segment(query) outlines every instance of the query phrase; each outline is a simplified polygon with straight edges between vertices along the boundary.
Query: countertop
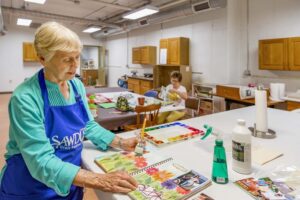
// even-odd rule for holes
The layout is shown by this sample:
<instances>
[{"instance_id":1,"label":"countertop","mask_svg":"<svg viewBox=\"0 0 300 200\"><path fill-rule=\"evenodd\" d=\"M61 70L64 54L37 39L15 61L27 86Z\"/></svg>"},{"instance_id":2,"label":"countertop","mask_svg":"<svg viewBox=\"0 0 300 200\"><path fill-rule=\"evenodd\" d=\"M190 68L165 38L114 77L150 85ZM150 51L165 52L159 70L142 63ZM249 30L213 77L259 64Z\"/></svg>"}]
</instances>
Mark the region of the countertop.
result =
<instances>
[{"instance_id":1,"label":"countertop","mask_svg":"<svg viewBox=\"0 0 300 200\"><path fill-rule=\"evenodd\" d=\"M153 81L153 78L147 78L143 76L127 76L128 78L137 79L151 81Z\"/></svg>"}]
</instances>

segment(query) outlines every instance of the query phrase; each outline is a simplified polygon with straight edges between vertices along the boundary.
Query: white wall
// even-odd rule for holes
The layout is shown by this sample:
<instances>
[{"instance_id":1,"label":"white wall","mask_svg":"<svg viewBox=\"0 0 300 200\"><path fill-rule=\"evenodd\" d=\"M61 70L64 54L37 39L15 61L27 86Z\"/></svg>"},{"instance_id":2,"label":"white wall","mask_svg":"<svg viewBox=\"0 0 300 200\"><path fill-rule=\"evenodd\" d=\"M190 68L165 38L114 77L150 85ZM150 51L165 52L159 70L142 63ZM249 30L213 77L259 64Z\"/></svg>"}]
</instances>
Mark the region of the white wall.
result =
<instances>
[{"instance_id":1,"label":"white wall","mask_svg":"<svg viewBox=\"0 0 300 200\"><path fill-rule=\"evenodd\" d=\"M117 79L124 74L129 72L132 69L138 69L138 74L141 75L145 72L152 72L152 67L132 64L132 47L146 45L150 45L157 46L157 62L159 59L159 40L162 38L177 37L181 36L190 38L190 63L193 72L201 72L205 73L201 77L202 81L207 82L222 83L230 81L227 74L228 69L226 64L227 60L227 44L226 35L227 37L226 9L219 9L219 10L203 13L179 20L171 22L165 23L162 26L158 25L153 25L124 34L108 38L105 44L108 51L108 60L107 64L108 68L108 86L117 86ZM200 79L199 75L195 75L193 79Z\"/></svg>"},{"instance_id":2,"label":"white wall","mask_svg":"<svg viewBox=\"0 0 300 200\"><path fill-rule=\"evenodd\" d=\"M250 8L249 31L249 56L250 60L249 61L250 67L253 77L252 81L259 83L263 83L268 86L270 82L282 82L287 84L287 90L291 91L295 91L296 89L300 89L300 71L294 71L290 72L286 71L258 70L258 40L262 39L275 38L300 36L300 0L249 0Z\"/></svg>"},{"instance_id":3,"label":"white wall","mask_svg":"<svg viewBox=\"0 0 300 200\"><path fill-rule=\"evenodd\" d=\"M41 67L40 63L30 62L23 62L23 58L22 45L23 42L33 42L35 30L27 27L18 27L13 25L7 26L8 32L5 36L0 36L0 92L9 92L14 90L18 85L24 81L24 79L31 76L38 71ZM83 44L90 45L100 45L101 43L97 40L92 39L89 35L83 34L79 32L80 30L76 27L72 28L77 32L78 32Z\"/></svg>"},{"instance_id":4,"label":"white wall","mask_svg":"<svg viewBox=\"0 0 300 200\"><path fill-rule=\"evenodd\" d=\"M175 37L181 36L190 38L190 64L194 72L204 72L201 77L194 75L192 79L212 83L246 84L250 82L263 83L268 86L270 82L283 82L287 84L287 90L292 91L300 88L300 72L292 72L261 70L258 69L258 39L282 37L300 36L300 27L299 23L300 15L300 0L249 0L249 25L247 28L247 0L228 0L226 9L220 9L195 15L187 18L163 24L162 29L160 25L153 25L142 29L131 31L130 33L112 37L106 41L106 47L109 51L108 61L109 73L108 77L110 86L115 86L118 77L130 71L126 66L138 68L140 76L145 71L151 71L151 68L138 65L133 65L131 61L132 55L131 49L135 46L148 45L153 45L159 47L159 40L162 38ZM249 40L249 67L252 73L253 77L243 77L243 73L247 66L247 32Z\"/></svg>"}]
</instances>

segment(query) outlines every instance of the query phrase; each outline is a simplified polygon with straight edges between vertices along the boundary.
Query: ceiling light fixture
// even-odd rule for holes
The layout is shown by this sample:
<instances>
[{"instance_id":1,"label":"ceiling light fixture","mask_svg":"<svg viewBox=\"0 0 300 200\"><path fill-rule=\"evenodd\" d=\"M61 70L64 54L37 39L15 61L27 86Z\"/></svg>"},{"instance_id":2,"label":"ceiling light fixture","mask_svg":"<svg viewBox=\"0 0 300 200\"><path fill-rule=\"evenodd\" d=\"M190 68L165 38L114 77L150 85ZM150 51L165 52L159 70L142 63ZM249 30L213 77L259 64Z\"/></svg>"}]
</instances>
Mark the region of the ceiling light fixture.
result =
<instances>
[{"instance_id":1,"label":"ceiling light fixture","mask_svg":"<svg viewBox=\"0 0 300 200\"><path fill-rule=\"evenodd\" d=\"M127 13L123 15L123 18L133 20L141 18L147 16L154 14L160 11L159 10L157 7L155 7L150 5L146 5L148 6L142 7L131 12Z\"/></svg>"},{"instance_id":2,"label":"ceiling light fixture","mask_svg":"<svg viewBox=\"0 0 300 200\"><path fill-rule=\"evenodd\" d=\"M89 27L82 31L85 33L91 33L101 30L101 27L96 26L93 26Z\"/></svg>"},{"instance_id":3,"label":"ceiling light fixture","mask_svg":"<svg viewBox=\"0 0 300 200\"><path fill-rule=\"evenodd\" d=\"M32 21L33 20L29 19L18 18L17 21L17 25L24 26L30 26L30 25Z\"/></svg>"},{"instance_id":4,"label":"ceiling light fixture","mask_svg":"<svg viewBox=\"0 0 300 200\"><path fill-rule=\"evenodd\" d=\"M39 4L44 4L46 0L25 0L25 2L27 2Z\"/></svg>"}]
</instances>

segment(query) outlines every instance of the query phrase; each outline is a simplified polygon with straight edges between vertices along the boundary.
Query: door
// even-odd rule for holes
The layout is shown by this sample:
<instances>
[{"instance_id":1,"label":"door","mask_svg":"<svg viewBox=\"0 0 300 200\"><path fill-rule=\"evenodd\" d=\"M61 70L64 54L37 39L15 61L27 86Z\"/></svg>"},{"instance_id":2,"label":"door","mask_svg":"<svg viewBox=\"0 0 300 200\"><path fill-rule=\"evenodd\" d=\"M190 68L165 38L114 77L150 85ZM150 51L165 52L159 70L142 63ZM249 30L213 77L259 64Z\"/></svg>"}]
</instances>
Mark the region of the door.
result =
<instances>
[{"instance_id":1,"label":"door","mask_svg":"<svg viewBox=\"0 0 300 200\"><path fill-rule=\"evenodd\" d=\"M139 64L141 59L141 52L139 47L135 47L137 48L132 48L132 63L135 64Z\"/></svg>"},{"instance_id":2,"label":"door","mask_svg":"<svg viewBox=\"0 0 300 200\"><path fill-rule=\"evenodd\" d=\"M180 42L179 38L170 38L172 39L168 39L168 54L167 52L168 57L167 62L168 60L168 64L180 64L179 59L179 44L180 46L179 42Z\"/></svg>"},{"instance_id":3,"label":"door","mask_svg":"<svg viewBox=\"0 0 300 200\"><path fill-rule=\"evenodd\" d=\"M284 38L286 39L276 39L260 40L259 43L259 69L266 70L287 70L288 68L288 39Z\"/></svg>"},{"instance_id":4,"label":"door","mask_svg":"<svg viewBox=\"0 0 300 200\"><path fill-rule=\"evenodd\" d=\"M300 37L295 37L293 38L289 38L289 70L300 70Z\"/></svg>"}]
</instances>

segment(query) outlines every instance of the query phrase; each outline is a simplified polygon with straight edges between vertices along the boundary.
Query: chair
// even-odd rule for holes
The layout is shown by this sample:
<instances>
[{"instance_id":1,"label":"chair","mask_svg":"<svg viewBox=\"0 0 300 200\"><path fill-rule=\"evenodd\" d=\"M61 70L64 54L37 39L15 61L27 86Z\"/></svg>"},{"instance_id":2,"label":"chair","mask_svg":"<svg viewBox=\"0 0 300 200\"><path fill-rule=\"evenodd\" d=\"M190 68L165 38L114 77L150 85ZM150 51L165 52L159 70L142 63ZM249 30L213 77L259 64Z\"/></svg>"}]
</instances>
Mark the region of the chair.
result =
<instances>
[{"instance_id":1,"label":"chair","mask_svg":"<svg viewBox=\"0 0 300 200\"><path fill-rule=\"evenodd\" d=\"M136 114L137 112L136 124L132 125L125 125L124 127L125 131L129 131L137 129L142 128L144 118L147 117L147 120L146 127L151 126L157 125L157 122L159 110L161 108L161 104L150 104L152 105L142 106L136 106L135 109Z\"/></svg>"},{"instance_id":2,"label":"chair","mask_svg":"<svg viewBox=\"0 0 300 200\"><path fill-rule=\"evenodd\" d=\"M148 90L148 91L144 93L144 96L156 98L158 98L158 91L156 90Z\"/></svg>"},{"instance_id":3,"label":"chair","mask_svg":"<svg viewBox=\"0 0 300 200\"><path fill-rule=\"evenodd\" d=\"M197 115L198 115L200 103L200 99L199 99L195 97L191 97L189 96L185 102L185 106L188 112L187 113L185 117L184 118L196 117L194 116Z\"/></svg>"}]
</instances>

